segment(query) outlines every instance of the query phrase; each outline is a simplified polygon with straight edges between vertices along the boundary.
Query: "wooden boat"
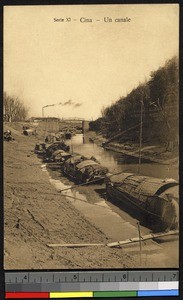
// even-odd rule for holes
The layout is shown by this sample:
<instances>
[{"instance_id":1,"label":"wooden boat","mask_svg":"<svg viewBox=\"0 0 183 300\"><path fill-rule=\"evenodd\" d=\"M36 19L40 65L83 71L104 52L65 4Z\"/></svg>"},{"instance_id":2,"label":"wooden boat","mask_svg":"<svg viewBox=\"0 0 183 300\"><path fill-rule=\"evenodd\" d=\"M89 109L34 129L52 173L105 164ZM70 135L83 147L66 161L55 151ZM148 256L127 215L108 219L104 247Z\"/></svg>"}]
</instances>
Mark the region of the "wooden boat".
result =
<instances>
[{"instance_id":1,"label":"wooden boat","mask_svg":"<svg viewBox=\"0 0 183 300\"><path fill-rule=\"evenodd\" d=\"M52 166L51 163L53 163L53 166L57 166L55 165L58 164L58 166L62 165L65 161L66 160L71 157L71 153L65 152L64 150L60 149L55 151L54 151L52 155L50 156L52 157L47 157L42 161L49 163L50 166Z\"/></svg>"},{"instance_id":2,"label":"wooden boat","mask_svg":"<svg viewBox=\"0 0 183 300\"><path fill-rule=\"evenodd\" d=\"M46 151L46 144L44 143L38 143L40 144L36 144L34 149L34 153L39 155L42 156L40 155L45 155Z\"/></svg>"},{"instance_id":3,"label":"wooden boat","mask_svg":"<svg viewBox=\"0 0 183 300\"><path fill-rule=\"evenodd\" d=\"M4 131L3 136L3 140L5 141L9 141L7 142L14 140L13 136L12 138L11 131L9 130L5 130L7 131Z\"/></svg>"},{"instance_id":4,"label":"wooden boat","mask_svg":"<svg viewBox=\"0 0 183 300\"><path fill-rule=\"evenodd\" d=\"M45 143L50 144L51 144L57 141L56 135L54 134L50 134L52 133L48 134L45 138Z\"/></svg>"},{"instance_id":5,"label":"wooden boat","mask_svg":"<svg viewBox=\"0 0 183 300\"><path fill-rule=\"evenodd\" d=\"M69 145L68 147L64 142L55 142L48 146L46 143L40 143L35 145L34 152L34 153L38 155L38 157L43 158L43 161L49 161L49 160L55 151L56 152L58 150L63 150L61 151L68 152L70 149Z\"/></svg>"},{"instance_id":6,"label":"wooden boat","mask_svg":"<svg viewBox=\"0 0 183 300\"><path fill-rule=\"evenodd\" d=\"M86 183L93 182L100 183L104 181L105 174L108 172L108 169L100 165L100 163L96 161L97 160L93 157L89 159L81 155L77 154L76 154L64 162L63 167L63 172L71 178L78 182L81 182Z\"/></svg>"},{"instance_id":7,"label":"wooden boat","mask_svg":"<svg viewBox=\"0 0 183 300\"><path fill-rule=\"evenodd\" d=\"M141 220L146 226L158 231L161 230L172 229L176 229L178 226L179 206L179 186L178 182L173 179L162 179L144 176L140 176L130 173L120 173L122 174L114 175L108 174L106 180L106 190L108 199L117 202L120 206L123 209L133 216ZM173 201L170 200L170 194Z\"/></svg>"},{"instance_id":8,"label":"wooden boat","mask_svg":"<svg viewBox=\"0 0 183 300\"><path fill-rule=\"evenodd\" d=\"M58 150L65 150L63 151L68 152L70 149L71 148L62 141L61 142L57 141L59 142L55 142L46 148L46 157L50 158L55 151Z\"/></svg>"},{"instance_id":9,"label":"wooden boat","mask_svg":"<svg viewBox=\"0 0 183 300\"><path fill-rule=\"evenodd\" d=\"M29 128L24 130L23 129L23 134L27 136L36 135L36 129Z\"/></svg>"}]
</instances>

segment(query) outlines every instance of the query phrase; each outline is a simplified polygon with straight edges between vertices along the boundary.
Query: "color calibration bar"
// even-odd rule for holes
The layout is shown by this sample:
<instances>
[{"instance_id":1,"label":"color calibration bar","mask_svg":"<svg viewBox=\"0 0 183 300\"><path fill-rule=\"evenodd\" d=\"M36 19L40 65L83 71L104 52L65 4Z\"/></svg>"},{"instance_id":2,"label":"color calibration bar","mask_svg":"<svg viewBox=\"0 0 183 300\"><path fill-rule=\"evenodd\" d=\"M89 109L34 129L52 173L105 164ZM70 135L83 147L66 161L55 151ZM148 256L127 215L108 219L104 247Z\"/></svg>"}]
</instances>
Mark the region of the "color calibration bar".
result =
<instances>
[{"instance_id":1,"label":"color calibration bar","mask_svg":"<svg viewBox=\"0 0 183 300\"><path fill-rule=\"evenodd\" d=\"M124 283L118 283L118 289L121 287L123 290L108 290L111 288L117 288L117 284L116 286L115 283L108 282L110 283L100 283L100 287L100 291L80 291L64 292L66 291L60 292L6 292L6 299L11 299L32 298L30 299L39 298L45 299L52 298L89 298L96 297L94 298L123 297L131 297L154 296L179 296L178 285L178 281L171 281L169 282L148 282L132 283L134 282L129 283L125 283L129 290L124 290ZM137 290L134 289L135 285L137 287L138 284L139 289ZM70 289L73 288L73 286L70 286ZM46 283L45 285L45 291L46 289ZM47 290L49 285L47 284ZM101 289L106 288L102 291Z\"/></svg>"},{"instance_id":2,"label":"color calibration bar","mask_svg":"<svg viewBox=\"0 0 183 300\"><path fill-rule=\"evenodd\" d=\"M47 293L43 292L37 293L29 292L31 293L26 293L22 292L18 293L6 293L5 297L7 298L5 299L22 299L20 298L29 299L36 299L40 298L44 299L59 298L94 298L125 297L133 297L154 296L178 296L179 294L178 288L177 290L173 289L174 290L151 290L131 291L112 291L80 292L55 292Z\"/></svg>"}]
</instances>

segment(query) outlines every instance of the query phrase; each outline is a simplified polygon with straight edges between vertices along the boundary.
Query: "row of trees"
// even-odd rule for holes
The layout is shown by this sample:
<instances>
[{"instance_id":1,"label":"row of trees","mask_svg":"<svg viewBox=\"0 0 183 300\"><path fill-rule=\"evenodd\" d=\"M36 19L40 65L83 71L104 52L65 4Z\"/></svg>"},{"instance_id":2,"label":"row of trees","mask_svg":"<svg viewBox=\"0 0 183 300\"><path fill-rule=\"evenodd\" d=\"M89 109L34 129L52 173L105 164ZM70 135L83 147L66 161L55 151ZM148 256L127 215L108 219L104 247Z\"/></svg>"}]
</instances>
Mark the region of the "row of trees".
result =
<instances>
[{"instance_id":1,"label":"row of trees","mask_svg":"<svg viewBox=\"0 0 183 300\"><path fill-rule=\"evenodd\" d=\"M25 121L28 115L28 109L24 104L18 97L14 97L10 96L5 92L3 96L3 100L4 116L4 120L8 122Z\"/></svg>"},{"instance_id":2,"label":"row of trees","mask_svg":"<svg viewBox=\"0 0 183 300\"><path fill-rule=\"evenodd\" d=\"M171 60L167 61L165 65L156 71L151 73L150 79L131 91L126 97L122 97L112 105L102 109L102 117L91 123L90 128L94 130L100 130L109 138L114 135L127 130L126 134L121 136L122 141L126 140L137 141L139 138L139 125L141 118L141 113L142 111L143 127L143 141L152 141L167 142L169 145L175 142L178 137L178 114L179 92L178 58L174 56ZM135 124L138 127L134 128Z\"/></svg>"}]
</instances>

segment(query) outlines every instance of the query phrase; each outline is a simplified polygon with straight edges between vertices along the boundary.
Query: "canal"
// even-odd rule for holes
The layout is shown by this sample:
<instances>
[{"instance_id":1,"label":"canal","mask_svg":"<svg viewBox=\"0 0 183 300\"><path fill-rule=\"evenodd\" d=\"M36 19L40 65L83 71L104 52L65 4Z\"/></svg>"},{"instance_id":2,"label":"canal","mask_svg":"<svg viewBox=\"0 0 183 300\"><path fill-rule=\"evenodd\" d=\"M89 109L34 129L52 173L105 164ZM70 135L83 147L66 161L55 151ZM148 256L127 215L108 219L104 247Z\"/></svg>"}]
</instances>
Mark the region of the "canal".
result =
<instances>
[{"instance_id":1,"label":"canal","mask_svg":"<svg viewBox=\"0 0 183 300\"><path fill-rule=\"evenodd\" d=\"M128 172L137 173L138 167L138 159L134 157L129 156L109 150L106 150L92 142L90 142L88 137L86 137L82 134L78 134L73 136L71 140L67 140L66 142L70 147L71 151L74 152L79 153L87 157L94 156L103 166L107 167L110 173L117 173L121 171ZM174 165L166 165L149 162L143 162L143 159L140 168L140 175L144 175L149 176L160 178L172 178L178 181L178 167Z\"/></svg>"},{"instance_id":2,"label":"canal","mask_svg":"<svg viewBox=\"0 0 183 300\"><path fill-rule=\"evenodd\" d=\"M138 220L126 212L120 207L113 203L109 202L106 196L105 184L100 185L94 184L87 186L76 186L70 179L65 177L59 169L51 169L45 165L43 165L42 170L47 172L51 183L55 188L58 191L78 209L86 218L88 220L98 228L107 236L109 242L112 242L132 238L138 236L138 229L137 224ZM93 155L102 165L107 167L111 173L116 173L122 171L137 173L138 163L137 159L111 151L106 150L91 142L81 134L77 134L70 140L65 141L70 147L71 152L82 154L89 158ZM139 266L142 267L174 267L178 266L178 240L174 239L160 245L150 240L143 243L143 251L142 249L143 260ZM174 166L161 165L156 163L146 163L142 161L141 168L141 175L145 175L162 178L172 177L170 178L178 179L178 169ZM134 244L124 247L123 250L136 256L139 257L139 246ZM141 235L149 234L151 230L150 228L141 225ZM174 250L174 255L172 258L172 247Z\"/></svg>"}]
</instances>

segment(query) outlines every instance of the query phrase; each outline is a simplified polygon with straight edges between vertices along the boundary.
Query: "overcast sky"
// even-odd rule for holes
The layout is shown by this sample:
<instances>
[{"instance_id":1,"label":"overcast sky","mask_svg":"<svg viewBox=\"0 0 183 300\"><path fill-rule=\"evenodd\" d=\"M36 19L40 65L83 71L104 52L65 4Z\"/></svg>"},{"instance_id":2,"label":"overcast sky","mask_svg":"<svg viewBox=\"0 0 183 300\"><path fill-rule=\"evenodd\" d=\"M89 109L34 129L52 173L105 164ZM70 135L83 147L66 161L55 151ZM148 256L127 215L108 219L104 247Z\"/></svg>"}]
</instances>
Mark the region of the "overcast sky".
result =
<instances>
[{"instance_id":1,"label":"overcast sky","mask_svg":"<svg viewBox=\"0 0 183 300\"><path fill-rule=\"evenodd\" d=\"M41 116L42 107L46 105L69 102L65 105L58 105L44 109L45 116L68 117L82 117L88 119L95 119L100 116L101 107L109 105L124 96L140 83L149 78L151 72L164 64L166 60L178 54L179 24L179 8L177 4L140 4L138 5L87 5L64 6L60 5L50 6L8 6L4 8L4 89L8 94L20 97L29 108L29 116ZM116 18L131 18L131 22L115 22ZM82 22L81 18L92 19L92 22ZM112 18L112 22L103 22L106 17ZM63 18L64 21L54 22L54 18ZM71 18L70 22L66 22L66 18Z\"/></svg>"}]
</instances>

